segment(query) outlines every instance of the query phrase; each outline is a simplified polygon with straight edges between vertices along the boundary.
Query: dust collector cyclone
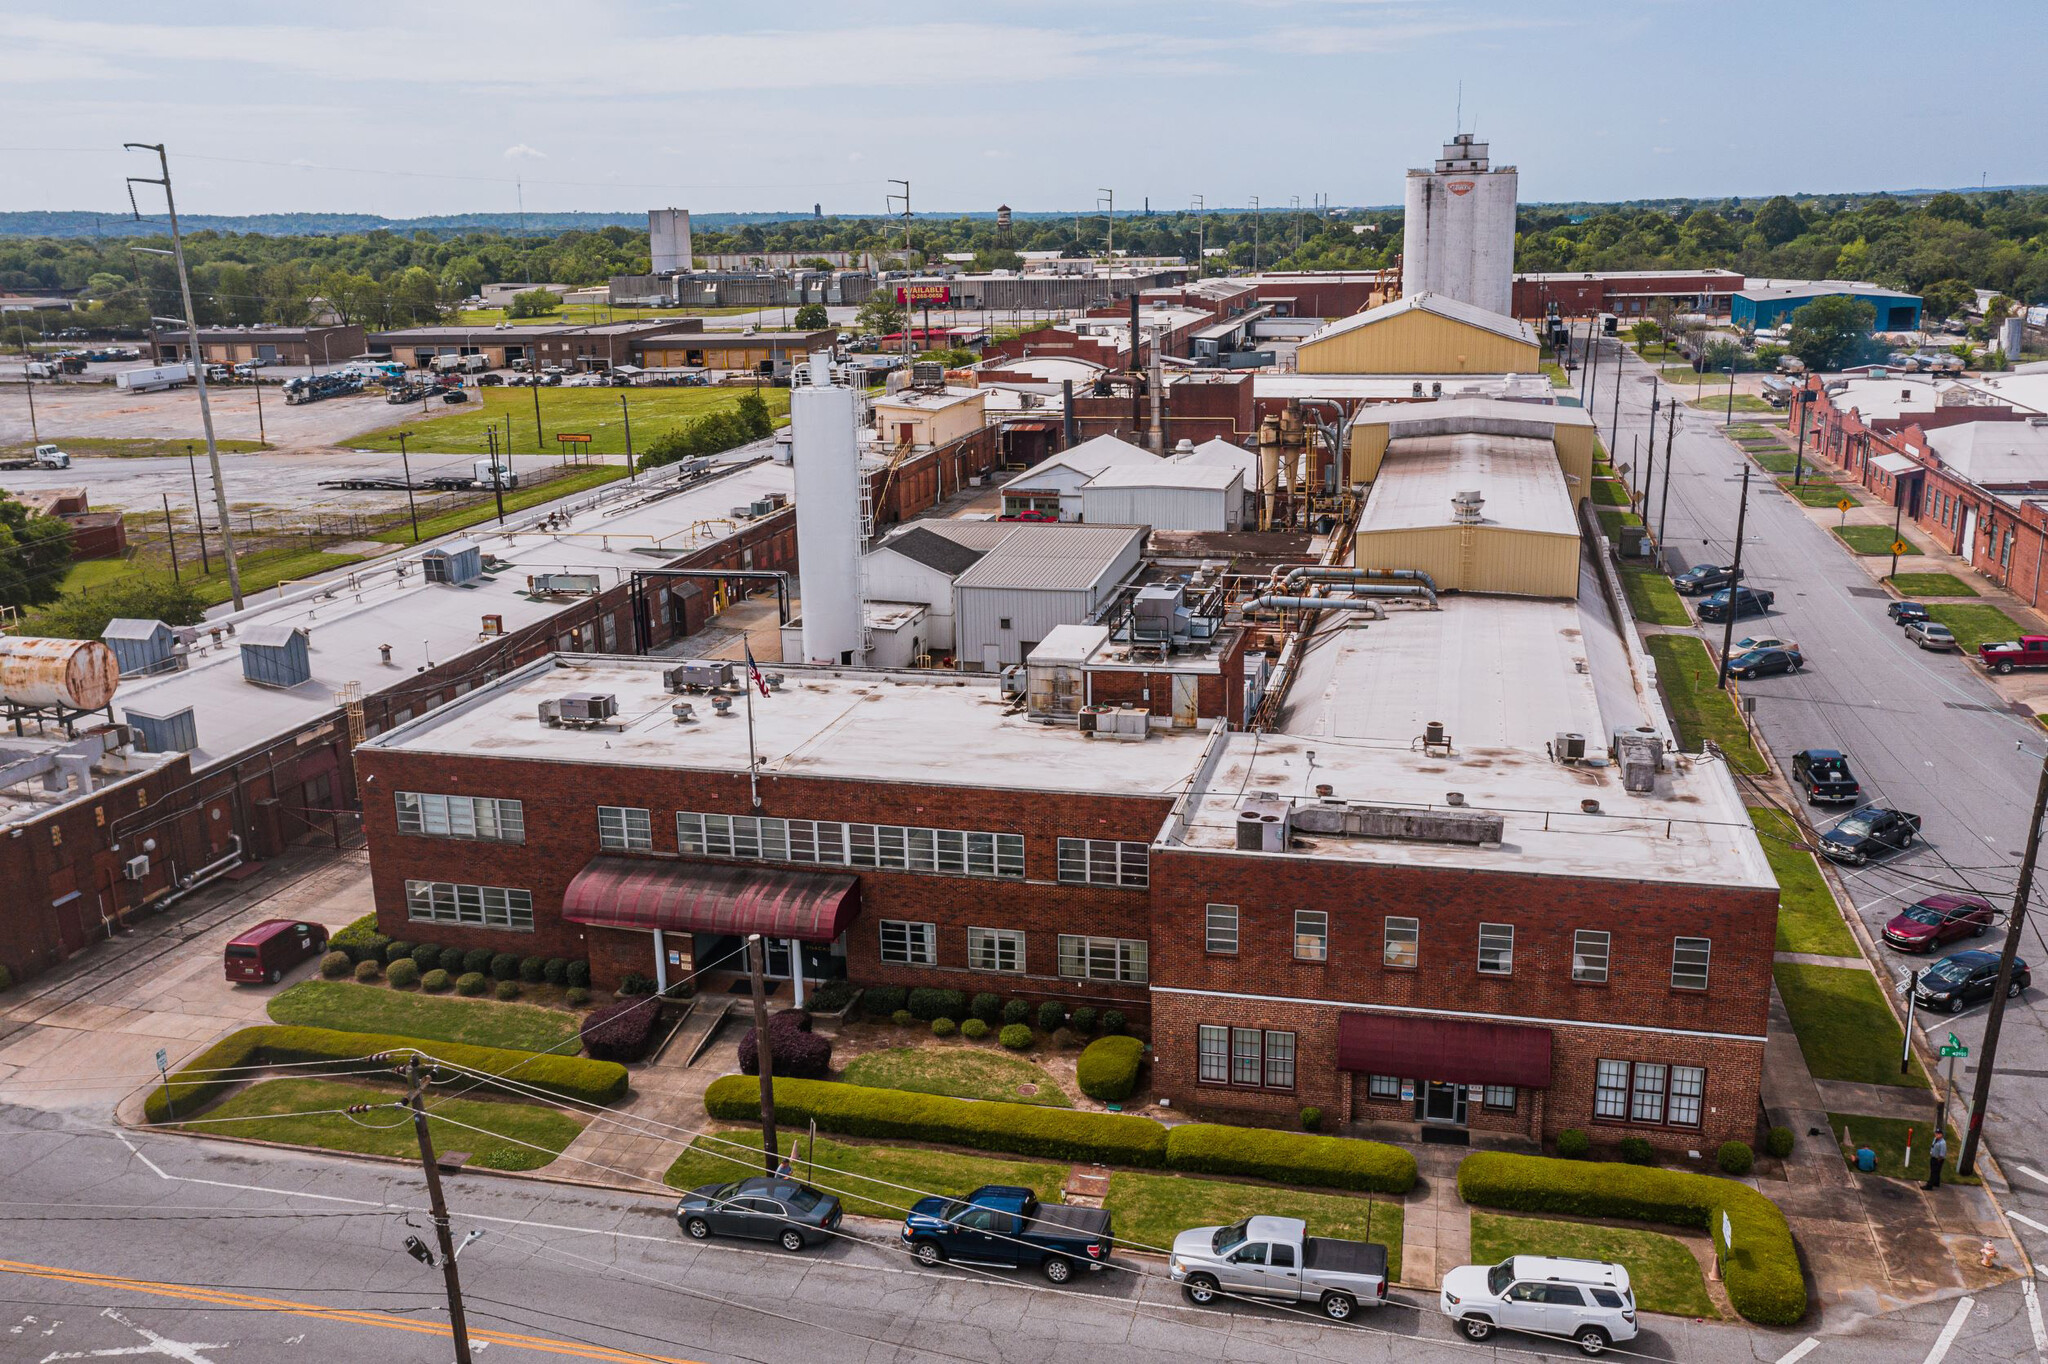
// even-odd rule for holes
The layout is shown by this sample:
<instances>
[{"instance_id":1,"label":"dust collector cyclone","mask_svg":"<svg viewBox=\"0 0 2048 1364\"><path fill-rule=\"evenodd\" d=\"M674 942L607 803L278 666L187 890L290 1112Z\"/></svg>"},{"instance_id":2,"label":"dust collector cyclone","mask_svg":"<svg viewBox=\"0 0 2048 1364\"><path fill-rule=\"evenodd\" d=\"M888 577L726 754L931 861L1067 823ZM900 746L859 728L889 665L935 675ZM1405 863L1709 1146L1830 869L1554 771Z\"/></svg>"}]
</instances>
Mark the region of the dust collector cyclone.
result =
<instances>
[{"instance_id":1,"label":"dust collector cyclone","mask_svg":"<svg viewBox=\"0 0 2048 1364\"><path fill-rule=\"evenodd\" d=\"M25 637L0 637L0 699L19 706L35 708L67 708L81 711L104 710L114 696L120 673L112 650L100 641Z\"/></svg>"}]
</instances>

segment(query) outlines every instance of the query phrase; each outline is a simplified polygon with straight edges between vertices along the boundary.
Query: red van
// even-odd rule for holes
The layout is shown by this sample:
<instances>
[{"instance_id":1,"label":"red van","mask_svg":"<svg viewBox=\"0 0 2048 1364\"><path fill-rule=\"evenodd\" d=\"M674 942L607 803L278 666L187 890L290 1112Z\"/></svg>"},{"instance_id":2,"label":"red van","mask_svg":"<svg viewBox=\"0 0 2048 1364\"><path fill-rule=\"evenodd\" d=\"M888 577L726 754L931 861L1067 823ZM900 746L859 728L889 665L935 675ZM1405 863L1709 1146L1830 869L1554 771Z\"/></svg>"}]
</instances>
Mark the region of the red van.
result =
<instances>
[{"instance_id":1,"label":"red van","mask_svg":"<svg viewBox=\"0 0 2048 1364\"><path fill-rule=\"evenodd\" d=\"M317 923L271 918L233 938L225 950L225 975L229 982L278 982L287 971L307 960L325 954L328 943L328 931Z\"/></svg>"}]
</instances>

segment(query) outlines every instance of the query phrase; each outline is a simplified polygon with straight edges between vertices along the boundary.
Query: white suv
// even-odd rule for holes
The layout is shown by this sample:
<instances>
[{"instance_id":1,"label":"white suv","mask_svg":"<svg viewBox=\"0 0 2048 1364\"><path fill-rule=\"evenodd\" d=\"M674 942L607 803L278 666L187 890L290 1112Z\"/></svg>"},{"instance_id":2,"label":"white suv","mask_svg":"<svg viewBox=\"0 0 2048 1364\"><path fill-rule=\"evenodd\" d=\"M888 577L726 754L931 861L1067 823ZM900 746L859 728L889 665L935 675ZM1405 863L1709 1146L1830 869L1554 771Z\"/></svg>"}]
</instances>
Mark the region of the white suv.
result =
<instances>
[{"instance_id":1,"label":"white suv","mask_svg":"<svg viewBox=\"0 0 2048 1364\"><path fill-rule=\"evenodd\" d=\"M1598 1355L1613 1344L1631 1340L1637 1335L1636 1310L1627 1269L1620 1265L1580 1259L1518 1255L1493 1266L1464 1266L1451 1270L1443 1280L1439 1307L1473 1341L1484 1341L1498 1329L1518 1330L1572 1341L1588 1356Z\"/></svg>"}]
</instances>

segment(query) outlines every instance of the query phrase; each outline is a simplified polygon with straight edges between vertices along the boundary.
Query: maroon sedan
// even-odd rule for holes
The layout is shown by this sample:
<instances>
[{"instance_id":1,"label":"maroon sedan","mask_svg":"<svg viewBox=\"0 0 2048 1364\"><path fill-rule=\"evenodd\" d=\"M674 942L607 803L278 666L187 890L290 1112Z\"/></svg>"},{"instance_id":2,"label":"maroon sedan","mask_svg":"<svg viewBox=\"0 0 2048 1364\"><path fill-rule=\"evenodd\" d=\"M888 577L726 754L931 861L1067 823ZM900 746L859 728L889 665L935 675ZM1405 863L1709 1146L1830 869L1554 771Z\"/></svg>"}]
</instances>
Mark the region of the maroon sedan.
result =
<instances>
[{"instance_id":1,"label":"maroon sedan","mask_svg":"<svg viewBox=\"0 0 2048 1364\"><path fill-rule=\"evenodd\" d=\"M1981 937L1993 924L1995 913L1988 901L1965 895L1939 894L1927 897L1903 910L1883 927L1882 936L1887 945L1903 951L1925 953L1964 937Z\"/></svg>"}]
</instances>

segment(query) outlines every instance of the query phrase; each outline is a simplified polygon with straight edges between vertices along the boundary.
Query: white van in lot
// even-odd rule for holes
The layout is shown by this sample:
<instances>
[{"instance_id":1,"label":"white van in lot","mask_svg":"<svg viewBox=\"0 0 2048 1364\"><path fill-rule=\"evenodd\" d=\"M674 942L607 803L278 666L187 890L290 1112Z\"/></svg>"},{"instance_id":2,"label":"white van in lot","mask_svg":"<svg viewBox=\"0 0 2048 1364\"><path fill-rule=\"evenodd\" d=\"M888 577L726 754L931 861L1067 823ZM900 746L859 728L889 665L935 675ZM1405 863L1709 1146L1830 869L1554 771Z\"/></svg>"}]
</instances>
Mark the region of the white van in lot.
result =
<instances>
[{"instance_id":1,"label":"white van in lot","mask_svg":"<svg viewBox=\"0 0 2048 1364\"><path fill-rule=\"evenodd\" d=\"M1473 1341L1484 1341L1500 1328L1571 1340L1588 1356L1599 1355L1612 1345L1633 1340L1637 1334L1636 1310L1627 1269L1620 1265L1580 1259L1518 1255L1493 1266L1465 1266L1451 1270L1443 1280L1439 1307Z\"/></svg>"}]
</instances>

